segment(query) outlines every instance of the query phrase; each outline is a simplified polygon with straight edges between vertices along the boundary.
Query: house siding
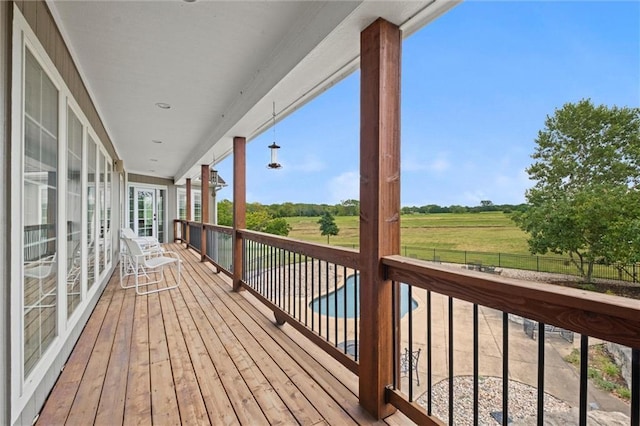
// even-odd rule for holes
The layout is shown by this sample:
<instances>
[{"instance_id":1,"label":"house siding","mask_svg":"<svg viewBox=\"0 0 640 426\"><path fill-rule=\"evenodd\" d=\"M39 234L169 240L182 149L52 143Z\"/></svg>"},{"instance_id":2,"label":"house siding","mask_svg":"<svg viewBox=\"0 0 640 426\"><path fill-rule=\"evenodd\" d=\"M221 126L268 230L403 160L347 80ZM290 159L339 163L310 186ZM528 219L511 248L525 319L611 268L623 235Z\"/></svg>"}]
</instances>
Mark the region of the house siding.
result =
<instances>
[{"instance_id":1,"label":"house siding","mask_svg":"<svg viewBox=\"0 0 640 426\"><path fill-rule=\"evenodd\" d=\"M0 231L4 237L0 241L0 342L0 378L0 424L31 425L44 404L106 285L117 264L116 255L111 268L85 305L78 321L62 337L65 341L43 375L35 390L20 407L12 405L16 396L11 394L11 356L12 352L11 325L14 320L10 317L11 259L10 248L11 210L19 207L10 205L11 159L11 132L10 125L12 116L10 95L12 80L11 71L12 27L14 4L23 15L60 74L108 153L114 160L118 158L114 148L59 30L45 1L0 1L0 92L0 134L3 142L0 147L0 174L2 181L0 188ZM112 192L112 217L114 230L120 227L119 213L120 188L114 173Z\"/></svg>"}]
</instances>

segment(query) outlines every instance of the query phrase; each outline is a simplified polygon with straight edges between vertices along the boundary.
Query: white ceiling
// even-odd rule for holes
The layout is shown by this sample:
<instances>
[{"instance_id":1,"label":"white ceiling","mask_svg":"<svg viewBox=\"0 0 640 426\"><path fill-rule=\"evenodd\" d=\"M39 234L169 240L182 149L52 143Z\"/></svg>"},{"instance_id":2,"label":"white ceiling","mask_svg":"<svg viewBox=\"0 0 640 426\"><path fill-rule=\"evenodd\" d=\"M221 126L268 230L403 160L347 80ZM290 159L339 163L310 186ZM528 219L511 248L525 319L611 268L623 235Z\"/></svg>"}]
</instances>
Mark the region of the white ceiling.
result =
<instances>
[{"instance_id":1,"label":"white ceiling","mask_svg":"<svg viewBox=\"0 0 640 426\"><path fill-rule=\"evenodd\" d=\"M198 1L189 3L181 0L149 1L49 1L48 4L70 49L119 156L129 173L172 178L180 185L186 178L199 176L200 165L219 161L231 153L233 136L245 136L250 140L270 126L274 101L278 121L358 68L360 32L380 16L400 26L405 37L428 23L458 3L450 0L412 1ZM155 103L170 103L171 109L159 109Z\"/></svg>"}]
</instances>

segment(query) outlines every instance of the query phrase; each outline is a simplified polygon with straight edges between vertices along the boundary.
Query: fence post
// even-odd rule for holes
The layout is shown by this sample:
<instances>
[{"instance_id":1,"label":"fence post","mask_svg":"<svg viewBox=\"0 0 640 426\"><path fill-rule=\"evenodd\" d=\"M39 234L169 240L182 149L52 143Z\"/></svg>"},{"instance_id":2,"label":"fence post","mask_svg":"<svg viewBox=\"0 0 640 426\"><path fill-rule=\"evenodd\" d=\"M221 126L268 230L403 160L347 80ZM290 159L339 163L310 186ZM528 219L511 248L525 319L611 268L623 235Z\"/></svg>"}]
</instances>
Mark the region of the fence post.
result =
<instances>
[{"instance_id":1,"label":"fence post","mask_svg":"<svg viewBox=\"0 0 640 426\"><path fill-rule=\"evenodd\" d=\"M501 267L501 254L499 251L498 256L498 267Z\"/></svg>"},{"instance_id":2,"label":"fence post","mask_svg":"<svg viewBox=\"0 0 640 426\"><path fill-rule=\"evenodd\" d=\"M464 264L467 264L467 252L465 249L464 254Z\"/></svg>"},{"instance_id":3,"label":"fence post","mask_svg":"<svg viewBox=\"0 0 640 426\"><path fill-rule=\"evenodd\" d=\"M436 250L434 247L433 252L433 262L437 261L436 260Z\"/></svg>"},{"instance_id":4,"label":"fence post","mask_svg":"<svg viewBox=\"0 0 640 426\"><path fill-rule=\"evenodd\" d=\"M540 256L537 255L536 258L536 264L537 262L536 271L538 272L540 271L539 264Z\"/></svg>"}]
</instances>

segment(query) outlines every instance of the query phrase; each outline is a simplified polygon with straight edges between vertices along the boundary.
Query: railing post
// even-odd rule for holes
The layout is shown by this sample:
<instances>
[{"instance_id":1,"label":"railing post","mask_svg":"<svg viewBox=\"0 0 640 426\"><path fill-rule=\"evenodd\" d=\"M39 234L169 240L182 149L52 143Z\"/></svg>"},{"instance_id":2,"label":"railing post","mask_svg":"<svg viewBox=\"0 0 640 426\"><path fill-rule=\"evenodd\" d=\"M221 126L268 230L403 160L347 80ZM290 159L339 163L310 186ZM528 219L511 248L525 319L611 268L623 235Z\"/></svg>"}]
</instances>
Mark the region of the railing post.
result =
<instances>
[{"instance_id":1,"label":"railing post","mask_svg":"<svg viewBox=\"0 0 640 426\"><path fill-rule=\"evenodd\" d=\"M207 233L204 225L209 217L209 205L208 198L210 175L210 169L208 164L203 164L201 167L201 228L202 226L201 235L201 260L203 263L206 259L207 251Z\"/></svg>"},{"instance_id":2,"label":"railing post","mask_svg":"<svg viewBox=\"0 0 640 426\"><path fill-rule=\"evenodd\" d=\"M234 137L233 144L233 154L234 158L233 173L233 240L233 290L238 292L241 288L241 282L243 274L243 246L242 239L238 231L246 227L246 138L242 137Z\"/></svg>"},{"instance_id":3,"label":"railing post","mask_svg":"<svg viewBox=\"0 0 640 426\"><path fill-rule=\"evenodd\" d=\"M183 237L187 247L189 246L190 242L190 228L189 223L192 219L191 206L191 178L187 178L186 181L186 223L187 221L185 234Z\"/></svg>"},{"instance_id":4,"label":"railing post","mask_svg":"<svg viewBox=\"0 0 640 426\"><path fill-rule=\"evenodd\" d=\"M359 394L360 404L378 419L385 417L394 412L395 408L385 402L385 388L393 382L393 352L392 283L386 279L381 260L384 255L400 254L400 78L401 32L398 27L380 18L361 33L360 152L360 196L361 200L360 229L360 267L361 273L360 312L360 343Z\"/></svg>"}]
</instances>

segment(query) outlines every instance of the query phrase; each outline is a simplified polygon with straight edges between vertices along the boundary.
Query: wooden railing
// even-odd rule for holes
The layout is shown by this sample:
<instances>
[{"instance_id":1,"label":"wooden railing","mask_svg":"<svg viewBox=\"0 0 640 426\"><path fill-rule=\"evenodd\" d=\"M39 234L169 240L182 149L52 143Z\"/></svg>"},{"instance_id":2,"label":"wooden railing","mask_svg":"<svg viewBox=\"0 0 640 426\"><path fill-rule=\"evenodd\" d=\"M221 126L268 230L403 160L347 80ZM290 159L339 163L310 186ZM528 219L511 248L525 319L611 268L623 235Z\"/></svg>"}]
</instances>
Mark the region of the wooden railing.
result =
<instances>
[{"instance_id":1,"label":"wooden railing","mask_svg":"<svg viewBox=\"0 0 640 426\"><path fill-rule=\"evenodd\" d=\"M536 413L540 425L545 414L544 398L545 392L545 332L548 337L551 330L563 330L562 337L577 335L580 341L580 371L575 393L579 395L579 424L586 424L587 412L588 357L589 338L597 338L632 348L632 362L630 410L632 425L637 426L640 418L640 301L621 297L553 285L510 279L480 272L451 269L447 267L401 256L387 256L382 261L388 278L399 288L399 282L409 286L409 301L394 297L394 355L396 368L394 385L387 389L387 400L419 424L443 424L433 414L431 392L435 367L430 356L438 345L434 341L436 332L442 337L444 329L433 330L434 315L431 301L438 296L447 302L446 317L438 316L448 333L442 340L446 342L447 376L449 395L449 406L446 410L450 424L454 424L454 368L460 368L454 361L456 333L471 335L473 367L468 373L473 377L474 421L478 422L478 383L484 375L479 372L478 358L480 354L478 308L490 308L498 311L496 317L502 337L502 377L510 377L509 348L513 335L508 334L510 327L519 326L518 333L525 337L524 325L536 325L537 349L527 355L537 363L535 387L538 395ZM401 318L402 303L410 304L418 292L422 292L424 307L420 321L416 322L412 306L404 306L405 317ZM506 420L510 418L508 381L503 379L501 417ZM415 397L415 379L426 381L426 391L419 402ZM425 353L426 359L414 361L410 359L407 365L407 354ZM462 320L468 321L468 328L458 326Z\"/></svg>"},{"instance_id":2,"label":"wooden railing","mask_svg":"<svg viewBox=\"0 0 640 426\"><path fill-rule=\"evenodd\" d=\"M432 412L431 389L433 382L432 355L433 351L431 297L445 297L449 304L448 324L437 330L440 334L448 333L449 424L454 424L453 390L454 305L469 304L472 317L470 328L474 337L473 358L474 397L478 398L478 311L485 308L497 310L502 326L502 359L503 377L509 377L509 324L513 316L537 322L538 350L531 355L537 358L538 419L545 415L544 401L545 385L545 332L552 326L575 333L580 340L582 364L579 381L581 425L586 422L588 373L586 357L589 337L601 339L632 348L632 376L630 405L631 425L637 426L640 419L640 301L620 297L551 285L511 279L481 272L451 269L428 262L400 256L386 256L381 260L386 278L394 282L393 315L394 346L387 349L393 353L393 381L386 389L386 400L418 424L445 424ZM326 246L245 230L237 230L237 237L242 240L243 261L241 286L272 310L278 323L287 322L352 371L359 374L358 339L360 329L372 325L359 323L358 314L348 318L346 300L333 297L345 284L348 277L358 279L360 267L359 254L356 250ZM181 230L181 239L189 247L199 250L201 237L197 230L206 229L208 235L229 240L234 233L231 228L176 221L175 226ZM426 328L426 343L417 351L416 335L412 302L418 290L426 295L428 319L421 327ZM414 384L415 378L426 383L426 401L416 401ZM232 274L231 266L208 253L205 257L228 275ZM503 387L502 418L509 419L508 388L507 383ZM418 369L411 354L423 354L421 360L427 368ZM333 308L334 314L344 307L344 317L325 315ZM194 243L185 238L186 231L198 241ZM225 249L225 255L234 258L230 250ZM314 311L314 301L321 312ZM357 314L359 306L352 308ZM402 303L408 303L403 311Z\"/></svg>"},{"instance_id":3,"label":"wooden railing","mask_svg":"<svg viewBox=\"0 0 640 426\"><path fill-rule=\"evenodd\" d=\"M257 232L243 230L238 232L243 241L244 257L242 286L272 310L279 324L287 322L353 372L358 374L358 340L359 336L358 317L358 251L304 242Z\"/></svg>"}]
</instances>

